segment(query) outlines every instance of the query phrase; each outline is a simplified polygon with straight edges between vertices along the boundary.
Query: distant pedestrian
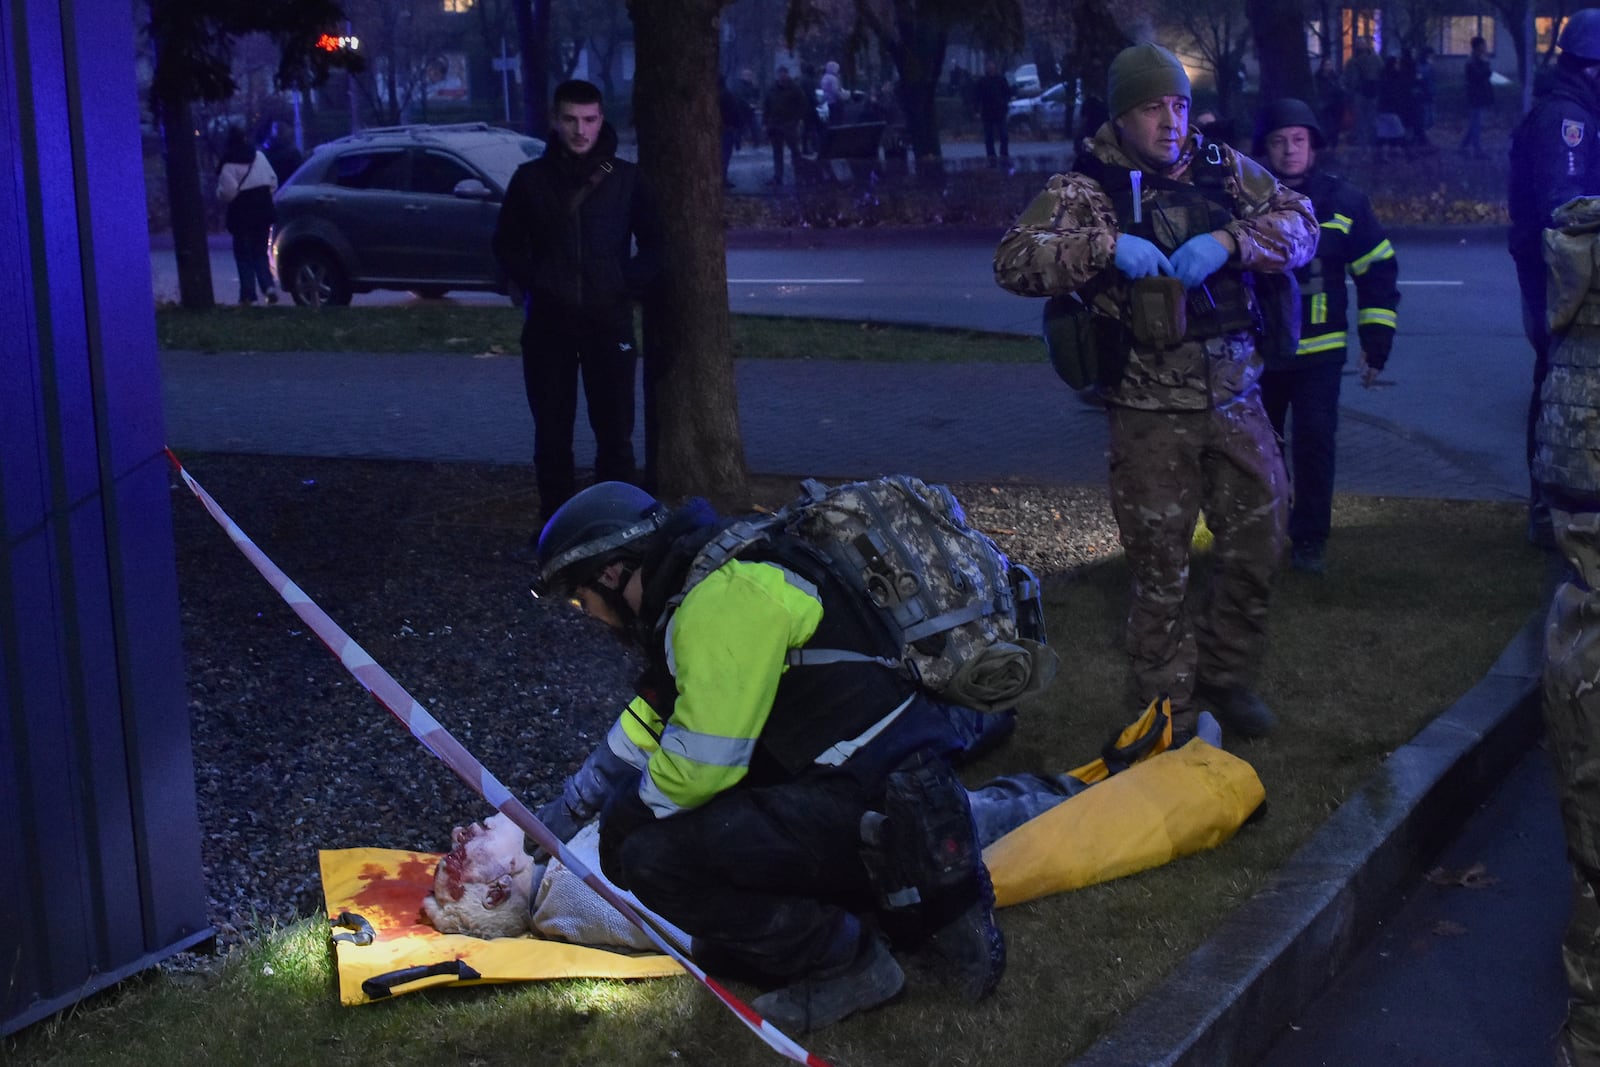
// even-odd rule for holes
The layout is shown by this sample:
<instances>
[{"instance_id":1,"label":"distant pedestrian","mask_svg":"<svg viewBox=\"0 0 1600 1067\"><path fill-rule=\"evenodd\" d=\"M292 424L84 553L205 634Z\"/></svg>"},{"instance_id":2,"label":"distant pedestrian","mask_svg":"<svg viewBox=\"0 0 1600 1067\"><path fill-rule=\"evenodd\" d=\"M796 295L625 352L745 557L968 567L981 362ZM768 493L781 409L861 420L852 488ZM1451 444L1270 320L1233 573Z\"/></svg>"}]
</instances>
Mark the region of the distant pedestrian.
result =
<instances>
[{"instance_id":1,"label":"distant pedestrian","mask_svg":"<svg viewBox=\"0 0 1600 1067\"><path fill-rule=\"evenodd\" d=\"M1378 149L1378 159L1383 160L1403 149L1406 142L1406 127L1402 113L1408 107L1410 93L1396 57L1390 55L1384 59L1379 82L1374 121L1374 139Z\"/></svg>"},{"instance_id":2,"label":"distant pedestrian","mask_svg":"<svg viewBox=\"0 0 1600 1067\"><path fill-rule=\"evenodd\" d=\"M617 133L604 117L600 89L587 81L569 80L555 87L551 131L544 155L517 168L506 192L493 238L494 256L524 296L525 321L521 336L525 388L535 430L534 467L539 489L540 525L576 492L573 441L580 374L596 444L595 480L637 482L633 442L637 356L634 329L634 300L645 297L656 279L659 263L659 224L651 197L634 164L616 157Z\"/></svg>"},{"instance_id":3,"label":"distant pedestrian","mask_svg":"<svg viewBox=\"0 0 1600 1067\"><path fill-rule=\"evenodd\" d=\"M806 154L814 154L819 150L821 141L821 119L818 109L820 101L820 81L813 64L803 63L798 81L799 87L806 106L802 117L804 122L801 143L802 151Z\"/></svg>"},{"instance_id":4,"label":"distant pedestrian","mask_svg":"<svg viewBox=\"0 0 1600 1067\"><path fill-rule=\"evenodd\" d=\"M825 65L823 74L818 85L822 105L827 109L827 120L830 125L836 125L844 121L844 107L846 99L840 75L840 65L835 61L828 61Z\"/></svg>"},{"instance_id":5,"label":"distant pedestrian","mask_svg":"<svg viewBox=\"0 0 1600 1067\"><path fill-rule=\"evenodd\" d=\"M1418 54L1415 71L1416 79L1415 90L1419 106L1420 120L1420 138L1422 143L1428 143L1427 134L1435 125L1436 75L1433 61L1434 49L1423 47Z\"/></svg>"},{"instance_id":6,"label":"distant pedestrian","mask_svg":"<svg viewBox=\"0 0 1600 1067\"><path fill-rule=\"evenodd\" d=\"M273 195L279 185L277 175L264 153L252 147L242 129L230 126L224 152L217 176L216 195L219 201L227 205L226 226L232 237L232 246L239 282L238 304L254 305L258 285L268 304L277 304L279 297L272 273L268 250L268 242L275 215Z\"/></svg>"},{"instance_id":7,"label":"distant pedestrian","mask_svg":"<svg viewBox=\"0 0 1600 1067\"><path fill-rule=\"evenodd\" d=\"M773 155L773 174L767 185L782 186L784 171L784 152L786 147L798 181L799 173L799 157L802 149L806 112L810 110L802 89L791 77L787 67L779 66L774 83L768 90L763 103L763 118Z\"/></svg>"},{"instance_id":8,"label":"distant pedestrian","mask_svg":"<svg viewBox=\"0 0 1600 1067\"><path fill-rule=\"evenodd\" d=\"M1535 424L1549 364L1548 300L1543 236L1555 209L1572 198L1600 193L1600 8L1587 8L1574 13L1560 33L1556 70L1549 93L1541 97L1513 132L1507 198L1511 222L1508 240L1521 292L1524 330L1534 353L1532 394L1527 415L1527 456L1531 468L1536 448ZM1552 542L1550 515L1536 480L1530 486L1528 539L1547 548Z\"/></svg>"},{"instance_id":9,"label":"distant pedestrian","mask_svg":"<svg viewBox=\"0 0 1600 1067\"><path fill-rule=\"evenodd\" d=\"M734 184L729 175L729 166L744 123L744 111L737 97L727 84L725 77L719 81L719 106L722 175L724 188L733 188Z\"/></svg>"},{"instance_id":10,"label":"distant pedestrian","mask_svg":"<svg viewBox=\"0 0 1600 1067\"><path fill-rule=\"evenodd\" d=\"M996 63L991 60L985 62L985 74L977 81L974 92L982 127L988 166L995 167L1002 161L1009 161L1009 138L1007 125L1010 101L1013 95L1012 85L998 70Z\"/></svg>"},{"instance_id":11,"label":"distant pedestrian","mask_svg":"<svg viewBox=\"0 0 1600 1067\"><path fill-rule=\"evenodd\" d=\"M759 115L762 93L756 81L753 70L744 67L734 88L734 92L743 110L743 125L740 131L740 139L754 145L762 140L762 129L759 123Z\"/></svg>"},{"instance_id":12,"label":"distant pedestrian","mask_svg":"<svg viewBox=\"0 0 1600 1067\"><path fill-rule=\"evenodd\" d=\"M1354 113L1355 121L1353 140L1359 144L1372 144L1375 140L1375 119L1377 112L1377 97L1383 69L1382 61L1374 50L1372 38L1364 36L1357 39L1345 68L1346 91Z\"/></svg>"},{"instance_id":13,"label":"distant pedestrian","mask_svg":"<svg viewBox=\"0 0 1600 1067\"><path fill-rule=\"evenodd\" d=\"M1484 116L1493 104L1492 69L1488 59L1485 38L1475 36L1471 41L1471 54L1464 69L1468 123L1459 147L1461 151L1479 159L1488 158L1481 141Z\"/></svg>"}]
</instances>

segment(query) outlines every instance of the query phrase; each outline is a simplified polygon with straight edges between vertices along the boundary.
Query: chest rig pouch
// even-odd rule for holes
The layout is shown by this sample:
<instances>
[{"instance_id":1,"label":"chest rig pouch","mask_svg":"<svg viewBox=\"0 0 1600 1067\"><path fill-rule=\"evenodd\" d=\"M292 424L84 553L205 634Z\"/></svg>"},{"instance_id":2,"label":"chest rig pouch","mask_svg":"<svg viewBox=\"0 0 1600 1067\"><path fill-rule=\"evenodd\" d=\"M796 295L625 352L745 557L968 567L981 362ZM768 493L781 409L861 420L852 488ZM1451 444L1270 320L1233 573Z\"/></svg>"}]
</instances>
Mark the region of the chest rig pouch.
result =
<instances>
[{"instance_id":1,"label":"chest rig pouch","mask_svg":"<svg viewBox=\"0 0 1600 1067\"><path fill-rule=\"evenodd\" d=\"M1146 238L1169 256L1190 238L1224 228L1233 218L1233 201L1223 185L1227 174L1218 144L1207 144L1191 165L1192 183L1181 182L1141 172L1140 184L1155 191L1154 198L1136 198L1132 171L1088 157L1078 169L1096 180L1113 202L1120 231ZM1261 328L1249 275L1231 266L1219 270L1200 285L1177 297L1171 287L1134 284L1129 317L1136 322L1136 332L1158 348ZM1160 278L1153 281L1171 283L1174 279Z\"/></svg>"}]
</instances>

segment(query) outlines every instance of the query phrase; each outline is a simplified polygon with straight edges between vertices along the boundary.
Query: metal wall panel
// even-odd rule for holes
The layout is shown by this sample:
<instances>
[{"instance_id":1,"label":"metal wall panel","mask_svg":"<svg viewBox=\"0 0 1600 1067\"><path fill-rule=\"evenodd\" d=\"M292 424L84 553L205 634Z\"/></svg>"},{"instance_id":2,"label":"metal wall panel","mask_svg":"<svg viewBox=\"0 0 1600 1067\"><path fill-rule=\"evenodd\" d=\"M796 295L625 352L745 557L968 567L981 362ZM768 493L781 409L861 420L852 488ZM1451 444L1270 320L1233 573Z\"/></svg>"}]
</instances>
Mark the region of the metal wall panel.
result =
<instances>
[{"instance_id":1,"label":"metal wall panel","mask_svg":"<svg viewBox=\"0 0 1600 1067\"><path fill-rule=\"evenodd\" d=\"M0 868L0 1032L9 1032L209 936L182 665L170 506L164 458L129 9L125 0L0 0L0 292L0 443L0 816L0 848L22 860Z\"/></svg>"}]
</instances>

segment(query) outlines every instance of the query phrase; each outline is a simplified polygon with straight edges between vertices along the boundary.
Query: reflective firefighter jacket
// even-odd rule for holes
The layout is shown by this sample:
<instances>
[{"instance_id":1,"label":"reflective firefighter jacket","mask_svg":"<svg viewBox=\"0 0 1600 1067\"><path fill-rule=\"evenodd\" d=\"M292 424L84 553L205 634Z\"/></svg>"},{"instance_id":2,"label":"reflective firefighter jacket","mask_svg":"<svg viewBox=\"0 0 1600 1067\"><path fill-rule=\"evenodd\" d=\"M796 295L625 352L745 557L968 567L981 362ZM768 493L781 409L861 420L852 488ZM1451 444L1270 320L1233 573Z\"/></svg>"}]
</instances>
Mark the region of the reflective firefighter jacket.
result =
<instances>
[{"instance_id":1,"label":"reflective firefighter jacket","mask_svg":"<svg viewBox=\"0 0 1600 1067\"><path fill-rule=\"evenodd\" d=\"M835 769L867 778L885 772L919 747L950 747L947 722L930 711L910 680L877 664L856 662L790 667L785 661L790 650L809 646L853 650L891 658L899 653L891 638L821 562L768 545L722 565L692 587L667 616L644 686L608 733L610 751L642 771L638 797L658 819L696 808L739 783L768 784Z\"/></svg>"},{"instance_id":2,"label":"reflective firefighter jacket","mask_svg":"<svg viewBox=\"0 0 1600 1067\"><path fill-rule=\"evenodd\" d=\"M1343 278L1348 270L1356 291L1358 337L1361 350L1367 353L1370 365L1382 369L1390 353L1397 324L1396 311L1400 298L1396 283L1398 268L1395 252L1364 193L1338 176L1314 170L1299 190L1313 202L1321 234L1314 259L1296 271L1302 299L1301 336L1293 358L1267 362L1268 369L1284 369L1344 361L1347 355L1348 291Z\"/></svg>"},{"instance_id":3,"label":"reflective firefighter jacket","mask_svg":"<svg viewBox=\"0 0 1600 1067\"><path fill-rule=\"evenodd\" d=\"M1177 165L1156 180L1144 175L1139 196L1141 221L1120 217L1113 193L1083 169L1055 176L1002 239L993 260L996 280L1004 289L1031 297L1078 292L1096 311L1130 321L1130 281L1114 264L1118 233L1151 225L1158 244L1169 253L1194 233L1225 228L1239 249L1219 275L1293 270L1307 262L1315 251L1318 231L1310 201L1279 183L1266 169L1225 145L1208 143L1192 132ZM1186 411L1222 406L1253 391L1262 371L1252 330L1244 329L1209 337L1189 337L1172 347L1146 348L1129 341L1127 363L1119 379L1101 392L1108 403L1147 410ZM1102 174L1122 174L1138 168L1120 145L1112 122L1104 124L1088 146L1096 165L1084 165ZM1194 209L1194 199L1173 192L1172 184L1194 184L1202 166L1218 171L1223 217L1212 221Z\"/></svg>"}]
</instances>

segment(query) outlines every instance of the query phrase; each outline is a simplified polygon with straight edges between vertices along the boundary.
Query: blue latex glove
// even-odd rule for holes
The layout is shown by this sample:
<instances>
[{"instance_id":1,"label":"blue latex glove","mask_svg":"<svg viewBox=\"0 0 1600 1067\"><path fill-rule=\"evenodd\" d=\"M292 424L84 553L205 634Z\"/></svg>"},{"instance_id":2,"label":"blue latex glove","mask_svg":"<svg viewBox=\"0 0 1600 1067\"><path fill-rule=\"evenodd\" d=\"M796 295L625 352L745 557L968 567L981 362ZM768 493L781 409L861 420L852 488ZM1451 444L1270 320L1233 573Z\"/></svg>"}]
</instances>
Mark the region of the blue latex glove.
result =
<instances>
[{"instance_id":1,"label":"blue latex glove","mask_svg":"<svg viewBox=\"0 0 1600 1067\"><path fill-rule=\"evenodd\" d=\"M1185 289L1191 289L1203 283L1207 278L1225 265L1229 257L1229 253L1222 243L1208 233L1191 238L1178 248L1171 256L1172 273L1178 277Z\"/></svg>"},{"instance_id":2,"label":"blue latex glove","mask_svg":"<svg viewBox=\"0 0 1600 1067\"><path fill-rule=\"evenodd\" d=\"M1174 274L1173 266L1166 255L1152 242L1132 234L1121 234L1117 241L1114 260L1116 267L1131 279Z\"/></svg>"}]
</instances>

